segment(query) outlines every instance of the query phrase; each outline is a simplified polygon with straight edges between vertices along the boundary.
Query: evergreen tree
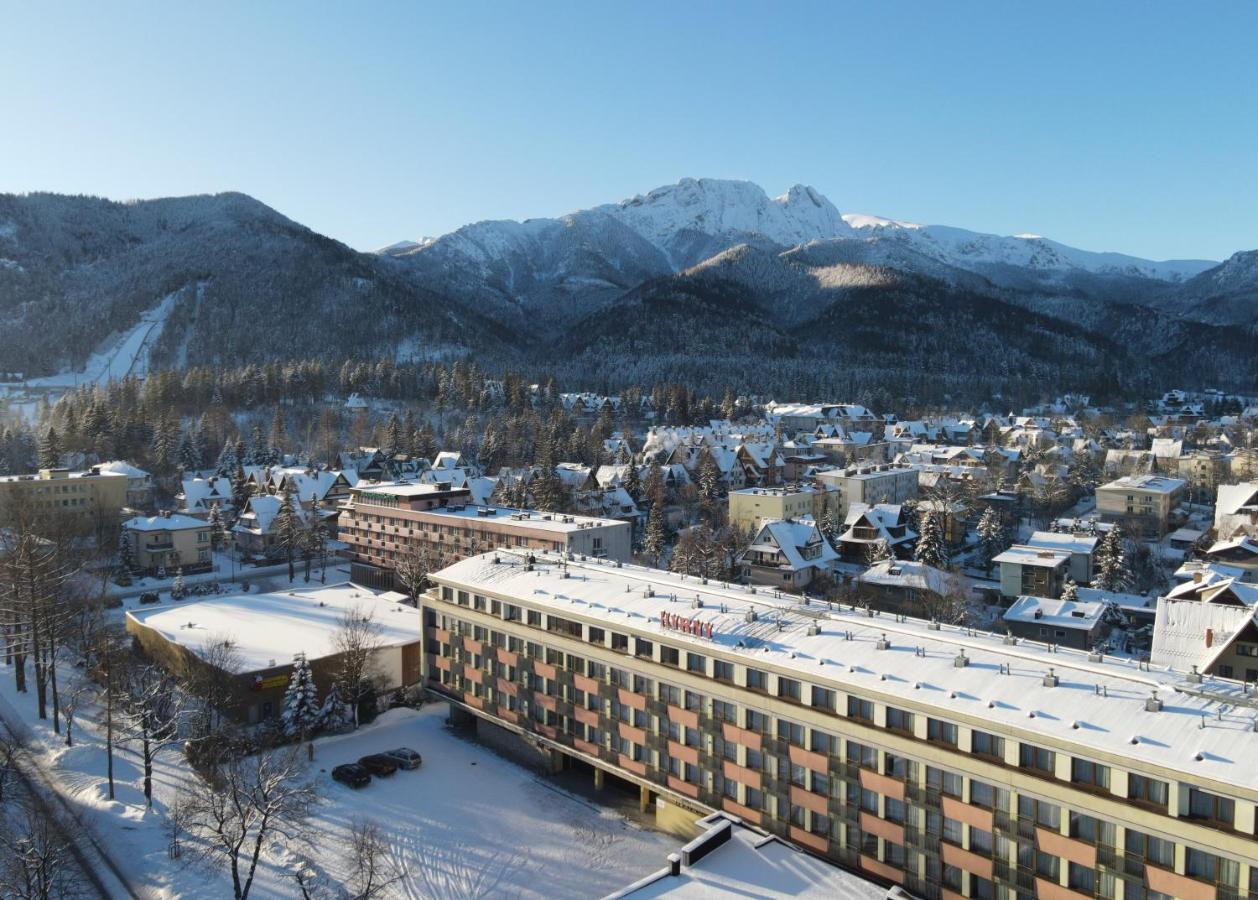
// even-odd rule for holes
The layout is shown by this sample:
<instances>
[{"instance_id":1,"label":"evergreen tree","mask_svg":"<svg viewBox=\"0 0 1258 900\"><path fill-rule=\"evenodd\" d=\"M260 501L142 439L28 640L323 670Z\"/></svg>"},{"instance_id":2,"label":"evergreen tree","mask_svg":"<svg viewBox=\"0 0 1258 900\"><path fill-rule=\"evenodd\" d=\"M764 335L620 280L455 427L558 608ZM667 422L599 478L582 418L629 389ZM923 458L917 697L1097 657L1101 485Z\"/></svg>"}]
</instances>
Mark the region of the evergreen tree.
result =
<instances>
[{"instance_id":1,"label":"evergreen tree","mask_svg":"<svg viewBox=\"0 0 1258 900\"><path fill-rule=\"evenodd\" d=\"M177 458L180 468L185 472L192 472L199 468L200 462L197 454L194 440L190 430L186 430L182 433L177 452Z\"/></svg>"},{"instance_id":2,"label":"evergreen tree","mask_svg":"<svg viewBox=\"0 0 1258 900\"><path fill-rule=\"evenodd\" d=\"M736 418L737 410L737 406L735 397L731 388L727 387L722 402L721 408L722 418L732 421Z\"/></svg>"},{"instance_id":3,"label":"evergreen tree","mask_svg":"<svg viewBox=\"0 0 1258 900\"><path fill-rule=\"evenodd\" d=\"M303 530L293 499L292 489L286 483L279 498L279 508L272 522L272 528L276 544L281 550L287 563L290 583L295 579L294 559L302 544Z\"/></svg>"},{"instance_id":4,"label":"evergreen tree","mask_svg":"<svg viewBox=\"0 0 1258 900\"><path fill-rule=\"evenodd\" d=\"M119 548L119 554L120 564L124 571L128 573L134 571L136 566L135 555L129 532L123 530L120 535Z\"/></svg>"},{"instance_id":5,"label":"evergreen tree","mask_svg":"<svg viewBox=\"0 0 1258 900\"><path fill-rule=\"evenodd\" d=\"M1060 600L1070 602L1078 602L1078 587L1072 578L1067 577Z\"/></svg>"},{"instance_id":6,"label":"evergreen tree","mask_svg":"<svg viewBox=\"0 0 1258 900\"><path fill-rule=\"evenodd\" d=\"M643 487L638 468L635 462L630 457L622 482L623 487L636 504L642 500L643 492Z\"/></svg>"},{"instance_id":7,"label":"evergreen tree","mask_svg":"<svg viewBox=\"0 0 1258 900\"><path fill-rule=\"evenodd\" d=\"M295 657L290 681L285 693L281 718L285 734L303 743L318 724L321 710L317 697L317 690L313 674L305 653L298 653Z\"/></svg>"},{"instance_id":8,"label":"evergreen tree","mask_svg":"<svg viewBox=\"0 0 1258 900\"><path fill-rule=\"evenodd\" d=\"M993 558L1005 550L1005 532L993 508L988 507L981 516L977 526L977 532L979 547L979 555L985 570L990 572Z\"/></svg>"},{"instance_id":9,"label":"evergreen tree","mask_svg":"<svg viewBox=\"0 0 1258 900\"><path fill-rule=\"evenodd\" d=\"M387 424L385 438L385 444L390 453L395 454L403 451L403 446L401 424L396 414L392 414L389 419Z\"/></svg>"},{"instance_id":10,"label":"evergreen tree","mask_svg":"<svg viewBox=\"0 0 1258 900\"><path fill-rule=\"evenodd\" d=\"M1095 559L1097 586L1106 591L1120 591L1129 583L1131 574L1127 565L1122 538L1118 525L1114 525L1103 537L1097 548Z\"/></svg>"},{"instance_id":11,"label":"evergreen tree","mask_svg":"<svg viewBox=\"0 0 1258 900\"><path fill-rule=\"evenodd\" d=\"M173 600L183 600L187 595L187 589L182 570L180 567L177 571L171 587L170 593Z\"/></svg>"},{"instance_id":12,"label":"evergreen tree","mask_svg":"<svg viewBox=\"0 0 1258 900\"><path fill-rule=\"evenodd\" d=\"M871 566L881 561L891 559L893 555L890 545L886 539L880 539L875 542L867 546L866 555L866 563Z\"/></svg>"},{"instance_id":13,"label":"evergreen tree","mask_svg":"<svg viewBox=\"0 0 1258 900\"><path fill-rule=\"evenodd\" d=\"M917 561L937 569L946 569L949 563L949 557L938 515L933 510L927 510L920 518L920 530L915 553L915 557Z\"/></svg>"},{"instance_id":14,"label":"evergreen tree","mask_svg":"<svg viewBox=\"0 0 1258 900\"><path fill-rule=\"evenodd\" d=\"M667 545L667 531L663 515L662 504L654 504L651 508L646 527L643 548L647 554L657 565Z\"/></svg>"},{"instance_id":15,"label":"evergreen tree","mask_svg":"<svg viewBox=\"0 0 1258 900\"><path fill-rule=\"evenodd\" d=\"M282 406L277 405L271 424L268 455L271 463L275 464L279 462L278 458L287 446L287 428Z\"/></svg>"},{"instance_id":16,"label":"evergreen tree","mask_svg":"<svg viewBox=\"0 0 1258 900\"><path fill-rule=\"evenodd\" d=\"M721 473L712 455L705 449L701 454L698 464L698 490L701 501L710 503L719 498Z\"/></svg>"},{"instance_id":17,"label":"evergreen tree","mask_svg":"<svg viewBox=\"0 0 1258 900\"><path fill-rule=\"evenodd\" d=\"M222 550L225 528L221 511L218 503L214 503L211 507L207 520L207 526L210 538L212 550L215 551Z\"/></svg>"},{"instance_id":18,"label":"evergreen tree","mask_svg":"<svg viewBox=\"0 0 1258 900\"><path fill-rule=\"evenodd\" d=\"M244 472L243 465L238 463L231 478L231 491L234 513L237 518L245 512L250 495L250 488Z\"/></svg>"},{"instance_id":19,"label":"evergreen tree","mask_svg":"<svg viewBox=\"0 0 1258 900\"><path fill-rule=\"evenodd\" d=\"M61 458L62 452L59 438L55 429L50 425L39 438L37 447L38 461L40 469L57 468L61 465Z\"/></svg>"},{"instance_id":20,"label":"evergreen tree","mask_svg":"<svg viewBox=\"0 0 1258 900\"><path fill-rule=\"evenodd\" d=\"M837 547L841 531L834 508L827 507L820 524L820 529L823 535L832 547Z\"/></svg>"}]
</instances>

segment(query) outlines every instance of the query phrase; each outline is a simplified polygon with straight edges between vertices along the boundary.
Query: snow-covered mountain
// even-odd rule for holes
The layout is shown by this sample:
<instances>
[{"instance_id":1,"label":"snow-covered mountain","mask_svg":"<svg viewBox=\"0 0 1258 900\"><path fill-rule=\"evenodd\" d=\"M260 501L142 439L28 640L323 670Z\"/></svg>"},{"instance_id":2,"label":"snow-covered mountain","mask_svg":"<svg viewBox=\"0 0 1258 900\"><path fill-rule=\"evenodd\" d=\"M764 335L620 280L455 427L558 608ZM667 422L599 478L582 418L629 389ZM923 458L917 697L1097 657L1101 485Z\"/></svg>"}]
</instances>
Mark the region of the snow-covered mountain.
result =
<instances>
[{"instance_id":1,"label":"snow-covered mountain","mask_svg":"<svg viewBox=\"0 0 1258 900\"><path fill-rule=\"evenodd\" d=\"M741 245L770 254L805 246L841 265L876 266L939 279L955 287L1023 292L1032 304L1064 297L1112 302L1137 302L1146 295L1161 295L1217 264L1204 260L1153 261L1121 254L1080 250L1036 235L1001 236L858 213L844 214L816 189L798 184L776 198L747 181L689 178L618 203L605 204L559 217L473 223L436 239L394 244L379 253L405 261L426 286L469 298L502 315L548 328L589 312L642 283L699 266ZM839 282L848 275L834 271Z\"/></svg>"},{"instance_id":2,"label":"snow-covered mountain","mask_svg":"<svg viewBox=\"0 0 1258 900\"><path fill-rule=\"evenodd\" d=\"M1044 272L1062 272L1081 271L1093 274L1148 278L1178 283L1218 264L1212 260L1181 260L1153 261L1118 253L1079 250L1034 234L1001 236L976 232L950 226L917 224L861 214L848 214L843 217L859 236L899 242L932 259L959 268L982 272L997 267L1012 267Z\"/></svg>"}]
</instances>

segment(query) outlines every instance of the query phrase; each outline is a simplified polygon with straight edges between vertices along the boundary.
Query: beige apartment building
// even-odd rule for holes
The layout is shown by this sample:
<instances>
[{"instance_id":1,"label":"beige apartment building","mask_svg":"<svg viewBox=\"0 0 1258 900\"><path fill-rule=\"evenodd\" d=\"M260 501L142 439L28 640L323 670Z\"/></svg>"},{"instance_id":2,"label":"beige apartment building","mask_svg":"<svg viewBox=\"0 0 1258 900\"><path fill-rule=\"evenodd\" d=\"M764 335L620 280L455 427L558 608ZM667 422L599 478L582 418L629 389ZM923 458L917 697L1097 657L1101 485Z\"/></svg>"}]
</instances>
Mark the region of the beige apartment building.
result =
<instances>
[{"instance_id":1,"label":"beige apartment building","mask_svg":"<svg viewBox=\"0 0 1258 900\"><path fill-rule=\"evenodd\" d=\"M900 464L883 464L871 466L855 467L819 472L816 477L821 484L836 490L839 514L845 519L852 503L864 503L870 506L881 504L899 504L918 497L918 469Z\"/></svg>"},{"instance_id":2,"label":"beige apartment building","mask_svg":"<svg viewBox=\"0 0 1258 900\"><path fill-rule=\"evenodd\" d=\"M116 529L122 509L126 506L129 480L126 474L93 468L75 473L63 468L41 469L37 474L0 476L0 516L23 507L35 515L59 517L74 530L86 532L108 527Z\"/></svg>"},{"instance_id":3,"label":"beige apartment building","mask_svg":"<svg viewBox=\"0 0 1258 900\"><path fill-rule=\"evenodd\" d=\"M503 548L538 551L562 551L568 554L628 562L631 558L631 524L620 520L473 504L468 488L453 489L431 484L383 483L353 487L338 519L338 538L347 545L345 554L351 561L351 580L371 587L391 589L397 587L393 573L397 560L417 551L424 553L433 569L488 550Z\"/></svg>"},{"instance_id":4,"label":"beige apartment building","mask_svg":"<svg viewBox=\"0 0 1258 900\"><path fill-rule=\"evenodd\" d=\"M767 520L796 520L810 515L820 523L828 508L833 508L837 516L838 506L838 495L835 491L809 485L800 486L754 487L730 492L728 496L729 523L751 532L757 531Z\"/></svg>"},{"instance_id":5,"label":"beige apartment building","mask_svg":"<svg viewBox=\"0 0 1258 900\"><path fill-rule=\"evenodd\" d=\"M1098 487L1096 491L1096 507L1103 520L1120 523L1127 527L1137 529L1152 537L1160 537L1167 533L1172 513L1183 499L1186 485L1183 479L1147 474L1125 476Z\"/></svg>"},{"instance_id":6,"label":"beige apartment building","mask_svg":"<svg viewBox=\"0 0 1258 900\"><path fill-rule=\"evenodd\" d=\"M152 575L164 570L171 577L180 569L186 574L207 571L212 567L211 536L207 521L190 516L164 512L154 517L135 517L122 523L124 538L129 541L135 570Z\"/></svg>"},{"instance_id":7,"label":"beige apartment building","mask_svg":"<svg viewBox=\"0 0 1258 900\"><path fill-rule=\"evenodd\" d=\"M1188 676L1138 663L950 626L798 603L752 587L725 587L656 570L597 561L571 562L556 554L490 553L464 560L434 575L435 586L424 599L426 683L456 714L500 741L519 737L554 768L589 772L598 786L613 778L637 787L644 811L653 809L661 825L679 830L698 813L724 810L814 853L925 898L1186 898L1248 898L1258 889L1258 767L1254 708L1239 701L1236 684Z\"/></svg>"}]
</instances>

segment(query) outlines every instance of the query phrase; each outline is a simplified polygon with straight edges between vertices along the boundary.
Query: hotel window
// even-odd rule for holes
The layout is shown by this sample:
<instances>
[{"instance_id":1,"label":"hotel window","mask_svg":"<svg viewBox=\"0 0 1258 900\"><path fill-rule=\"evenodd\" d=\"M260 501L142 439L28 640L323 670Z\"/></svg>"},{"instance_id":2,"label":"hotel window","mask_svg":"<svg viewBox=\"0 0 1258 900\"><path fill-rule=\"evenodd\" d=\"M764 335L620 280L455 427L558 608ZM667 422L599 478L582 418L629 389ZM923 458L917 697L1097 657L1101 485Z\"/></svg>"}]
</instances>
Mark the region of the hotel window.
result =
<instances>
[{"instance_id":1,"label":"hotel window","mask_svg":"<svg viewBox=\"0 0 1258 900\"><path fill-rule=\"evenodd\" d=\"M992 759L1003 762L1005 750L1004 738L981 731L972 731L971 748L972 753Z\"/></svg>"},{"instance_id":2,"label":"hotel window","mask_svg":"<svg viewBox=\"0 0 1258 900\"><path fill-rule=\"evenodd\" d=\"M745 805L749 808L755 810L759 810L763 809L764 803L764 796L761 790L751 788L747 788L746 793L746 801Z\"/></svg>"},{"instance_id":3,"label":"hotel window","mask_svg":"<svg viewBox=\"0 0 1258 900\"><path fill-rule=\"evenodd\" d=\"M1175 856L1175 843L1142 833L1132 829L1127 829L1125 833L1125 850L1129 853L1144 859L1149 863L1168 869L1173 869Z\"/></svg>"},{"instance_id":4,"label":"hotel window","mask_svg":"<svg viewBox=\"0 0 1258 900\"><path fill-rule=\"evenodd\" d=\"M1094 869L1070 862L1068 866L1068 887L1076 891L1089 895L1094 893L1096 882Z\"/></svg>"},{"instance_id":5,"label":"hotel window","mask_svg":"<svg viewBox=\"0 0 1258 900\"><path fill-rule=\"evenodd\" d=\"M763 692L767 690L767 675L763 671L748 667L746 670L746 689Z\"/></svg>"},{"instance_id":6,"label":"hotel window","mask_svg":"<svg viewBox=\"0 0 1258 900\"><path fill-rule=\"evenodd\" d=\"M613 632L611 636L611 650L622 652L628 652L628 636L624 634Z\"/></svg>"},{"instance_id":7,"label":"hotel window","mask_svg":"<svg viewBox=\"0 0 1258 900\"><path fill-rule=\"evenodd\" d=\"M886 714L886 726L888 730L896 731L905 734L912 735L914 727L914 718L913 713L892 707L887 707Z\"/></svg>"},{"instance_id":8,"label":"hotel window","mask_svg":"<svg viewBox=\"0 0 1258 900\"><path fill-rule=\"evenodd\" d=\"M958 742L958 729L956 725L932 718L928 718L927 737L931 742L940 743L956 747Z\"/></svg>"},{"instance_id":9,"label":"hotel window","mask_svg":"<svg viewBox=\"0 0 1258 900\"><path fill-rule=\"evenodd\" d=\"M706 672L706 659L702 655L694 653L688 652L686 660L686 667L688 671L703 674Z\"/></svg>"},{"instance_id":10,"label":"hotel window","mask_svg":"<svg viewBox=\"0 0 1258 900\"><path fill-rule=\"evenodd\" d=\"M665 645L661 645L660 656L660 662L665 665L676 667L680 665L680 654L679 649Z\"/></svg>"},{"instance_id":11,"label":"hotel window","mask_svg":"<svg viewBox=\"0 0 1258 900\"><path fill-rule=\"evenodd\" d=\"M836 710L836 696L834 691L816 686L812 686L811 691L811 706L826 709L832 712Z\"/></svg>"},{"instance_id":12,"label":"hotel window","mask_svg":"<svg viewBox=\"0 0 1258 900\"><path fill-rule=\"evenodd\" d=\"M736 704L724 702L725 701L713 700L713 718L718 721L736 724L738 720L737 714L738 708Z\"/></svg>"},{"instance_id":13,"label":"hotel window","mask_svg":"<svg viewBox=\"0 0 1258 900\"><path fill-rule=\"evenodd\" d=\"M810 792L823 796L828 796L830 789L830 783L828 775L817 772L811 772L810 787Z\"/></svg>"},{"instance_id":14,"label":"hotel window","mask_svg":"<svg viewBox=\"0 0 1258 900\"><path fill-rule=\"evenodd\" d=\"M1060 824L1061 810L1057 805L1043 801L1036 800L1021 794L1018 799L1018 813L1022 819L1032 821L1053 831L1060 831Z\"/></svg>"},{"instance_id":15,"label":"hotel window","mask_svg":"<svg viewBox=\"0 0 1258 900\"><path fill-rule=\"evenodd\" d=\"M1165 809L1169 799L1169 788L1167 782L1132 773L1128 777L1128 798L1136 802Z\"/></svg>"},{"instance_id":16,"label":"hotel window","mask_svg":"<svg viewBox=\"0 0 1258 900\"><path fill-rule=\"evenodd\" d=\"M777 736L793 745L801 747L805 746L805 727L802 725L779 719L777 726Z\"/></svg>"},{"instance_id":17,"label":"hotel window","mask_svg":"<svg viewBox=\"0 0 1258 900\"><path fill-rule=\"evenodd\" d=\"M877 770L877 749L851 741L847 741L846 758L848 762L862 768Z\"/></svg>"},{"instance_id":18,"label":"hotel window","mask_svg":"<svg viewBox=\"0 0 1258 900\"><path fill-rule=\"evenodd\" d=\"M769 733L769 721L768 717L757 711L749 709L745 711L745 728L750 731L765 734Z\"/></svg>"},{"instance_id":19,"label":"hotel window","mask_svg":"<svg viewBox=\"0 0 1258 900\"><path fill-rule=\"evenodd\" d=\"M814 752L826 754L834 754L838 752L838 738L813 728L810 734L809 745L809 749Z\"/></svg>"},{"instance_id":20,"label":"hotel window","mask_svg":"<svg viewBox=\"0 0 1258 900\"><path fill-rule=\"evenodd\" d=\"M650 659L654 657L654 646L652 642L645 640L641 638L637 638L635 644L635 656Z\"/></svg>"},{"instance_id":21,"label":"hotel window","mask_svg":"<svg viewBox=\"0 0 1258 900\"><path fill-rule=\"evenodd\" d=\"M969 829L969 849L973 852L983 856L991 856L993 848L993 836L991 832L972 826Z\"/></svg>"},{"instance_id":22,"label":"hotel window","mask_svg":"<svg viewBox=\"0 0 1258 900\"><path fill-rule=\"evenodd\" d=\"M1031 745L1023 742L1020 746L1020 760L1019 764L1021 768L1028 769L1055 778L1056 757L1053 751Z\"/></svg>"},{"instance_id":23,"label":"hotel window","mask_svg":"<svg viewBox=\"0 0 1258 900\"><path fill-rule=\"evenodd\" d=\"M1107 766L1087 760L1077 759L1072 759L1072 768L1071 779L1073 783L1089 789L1109 790L1110 782L1110 770Z\"/></svg>"},{"instance_id":24,"label":"hotel window","mask_svg":"<svg viewBox=\"0 0 1258 900\"><path fill-rule=\"evenodd\" d=\"M946 842L959 846L962 844L962 823L958 820L946 817L944 817L942 823L942 840Z\"/></svg>"},{"instance_id":25,"label":"hotel window","mask_svg":"<svg viewBox=\"0 0 1258 900\"><path fill-rule=\"evenodd\" d=\"M900 824L904 823L906 815L907 808L904 802L891 797L884 798L885 813L884 818L889 821Z\"/></svg>"},{"instance_id":26,"label":"hotel window","mask_svg":"<svg viewBox=\"0 0 1258 900\"><path fill-rule=\"evenodd\" d=\"M658 696L661 701L676 707L681 707L681 690L674 686L663 683L660 683L658 687Z\"/></svg>"},{"instance_id":27,"label":"hotel window","mask_svg":"<svg viewBox=\"0 0 1258 900\"><path fill-rule=\"evenodd\" d=\"M714 660L713 665L713 678L717 681L727 683L733 683L734 679L734 666L732 663L720 660Z\"/></svg>"},{"instance_id":28,"label":"hotel window","mask_svg":"<svg viewBox=\"0 0 1258 900\"><path fill-rule=\"evenodd\" d=\"M789 777L791 784L800 787L807 787L808 769L801 765L791 764L789 768Z\"/></svg>"},{"instance_id":29,"label":"hotel window","mask_svg":"<svg viewBox=\"0 0 1258 900\"><path fill-rule=\"evenodd\" d=\"M796 680L787 678L779 677L777 685L777 696L781 699L795 703L800 703L802 698L802 687L800 682Z\"/></svg>"},{"instance_id":30,"label":"hotel window","mask_svg":"<svg viewBox=\"0 0 1258 900\"><path fill-rule=\"evenodd\" d=\"M889 753L885 753L884 757L883 774L901 780L906 780L909 768L909 762L906 758Z\"/></svg>"},{"instance_id":31,"label":"hotel window","mask_svg":"<svg viewBox=\"0 0 1258 900\"><path fill-rule=\"evenodd\" d=\"M601 628L590 626L588 632L587 641L592 644L603 645L605 642L605 631Z\"/></svg>"},{"instance_id":32,"label":"hotel window","mask_svg":"<svg viewBox=\"0 0 1258 900\"><path fill-rule=\"evenodd\" d=\"M1239 886L1239 864L1235 862L1192 847L1186 849L1185 866L1185 873L1193 878L1209 882L1235 887Z\"/></svg>"},{"instance_id":33,"label":"hotel window","mask_svg":"<svg viewBox=\"0 0 1258 900\"><path fill-rule=\"evenodd\" d=\"M847 717L861 721L872 722L874 713L874 705L872 701L849 695L847 705Z\"/></svg>"},{"instance_id":34,"label":"hotel window","mask_svg":"<svg viewBox=\"0 0 1258 900\"><path fill-rule=\"evenodd\" d=\"M1234 826L1234 800L1222 797L1194 788L1189 788L1189 818L1230 829Z\"/></svg>"},{"instance_id":35,"label":"hotel window","mask_svg":"<svg viewBox=\"0 0 1258 900\"><path fill-rule=\"evenodd\" d=\"M606 675L606 668L604 664L594 661L587 662L587 669L586 673L588 677L600 681L604 679Z\"/></svg>"},{"instance_id":36,"label":"hotel window","mask_svg":"<svg viewBox=\"0 0 1258 900\"><path fill-rule=\"evenodd\" d=\"M994 810L1007 810L1009 803L1009 792L1002 788L998 788L980 781L972 780L970 787L971 804L982 808Z\"/></svg>"},{"instance_id":37,"label":"hotel window","mask_svg":"<svg viewBox=\"0 0 1258 900\"><path fill-rule=\"evenodd\" d=\"M927 770L927 787L940 792L942 794L956 798L961 798L963 789L963 779L961 775L945 771L928 765Z\"/></svg>"}]
</instances>

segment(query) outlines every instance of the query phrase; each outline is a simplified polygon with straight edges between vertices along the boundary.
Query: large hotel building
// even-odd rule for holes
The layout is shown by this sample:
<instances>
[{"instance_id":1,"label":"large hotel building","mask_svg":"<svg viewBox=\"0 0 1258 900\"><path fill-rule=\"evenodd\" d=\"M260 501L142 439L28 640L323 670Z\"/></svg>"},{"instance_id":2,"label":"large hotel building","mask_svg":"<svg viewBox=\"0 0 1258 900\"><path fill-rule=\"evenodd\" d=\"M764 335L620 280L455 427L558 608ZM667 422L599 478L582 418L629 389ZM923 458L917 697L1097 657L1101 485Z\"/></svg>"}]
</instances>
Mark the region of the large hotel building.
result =
<instances>
[{"instance_id":1,"label":"large hotel building","mask_svg":"<svg viewBox=\"0 0 1258 900\"><path fill-rule=\"evenodd\" d=\"M350 559L352 581L374 588L393 588L395 562L416 549L424 550L434 568L493 549L506 548L538 552L550 550L597 558L625 561L631 559L631 526L626 521L474 504L469 489L399 482L360 485L351 489L349 498L341 505L338 520L338 538L346 544L345 555Z\"/></svg>"},{"instance_id":2,"label":"large hotel building","mask_svg":"<svg viewBox=\"0 0 1258 900\"><path fill-rule=\"evenodd\" d=\"M424 607L424 661L428 687L495 737L539 749L554 768L590 769L596 782L630 783L665 825L722 809L827 859L927 898L1258 898L1258 704L1242 684L1151 669L1145 664L824 604L607 561L569 559L567 554L499 552L467 558L436 574Z\"/></svg>"}]
</instances>

